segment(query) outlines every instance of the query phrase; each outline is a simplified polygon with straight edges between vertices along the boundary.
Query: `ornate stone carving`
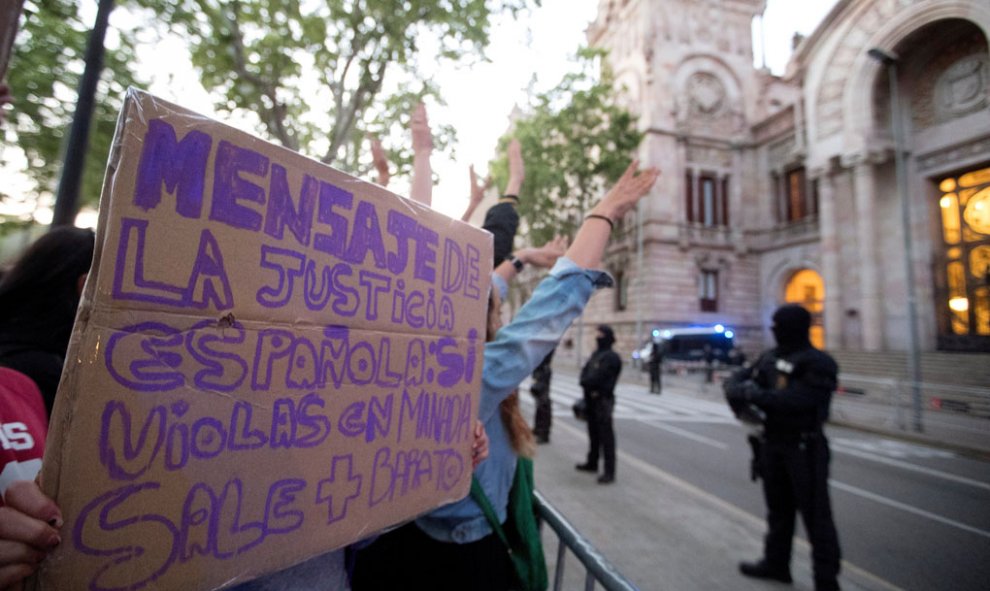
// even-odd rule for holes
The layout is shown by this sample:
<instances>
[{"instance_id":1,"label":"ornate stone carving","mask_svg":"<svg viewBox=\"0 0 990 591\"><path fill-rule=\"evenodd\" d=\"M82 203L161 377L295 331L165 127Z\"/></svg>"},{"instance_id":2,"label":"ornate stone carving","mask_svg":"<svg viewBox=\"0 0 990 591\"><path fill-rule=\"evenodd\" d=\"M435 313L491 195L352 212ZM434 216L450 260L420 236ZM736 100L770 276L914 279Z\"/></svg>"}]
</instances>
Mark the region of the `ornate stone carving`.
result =
<instances>
[{"instance_id":1,"label":"ornate stone carving","mask_svg":"<svg viewBox=\"0 0 990 591\"><path fill-rule=\"evenodd\" d=\"M917 161L916 167L919 172L941 168L963 159L975 157L990 153L990 137L986 137L964 144L955 146L920 156Z\"/></svg>"},{"instance_id":2,"label":"ornate stone carving","mask_svg":"<svg viewBox=\"0 0 990 591\"><path fill-rule=\"evenodd\" d=\"M987 105L988 65L986 55L974 54L959 60L947 69L938 79L936 86L936 94L937 116L939 120L945 120L965 115L983 108Z\"/></svg>"},{"instance_id":3,"label":"ornate stone carving","mask_svg":"<svg viewBox=\"0 0 990 591\"><path fill-rule=\"evenodd\" d=\"M781 140L769 145L768 150L768 161L771 166L787 164L792 158L796 145L796 138L792 135Z\"/></svg>"},{"instance_id":4,"label":"ornate stone carving","mask_svg":"<svg viewBox=\"0 0 990 591\"><path fill-rule=\"evenodd\" d=\"M731 167L732 163L732 156L730 152L726 150L712 147L688 145L686 151L686 158L689 163L694 164L708 165L725 168Z\"/></svg>"},{"instance_id":5,"label":"ornate stone carving","mask_svg":"<svg viewBox=\"0 0 990 591\"><path fill-rule=\"evenodd\" d=\"M691 115L707 118L712 118L722 110L726 101L726 90L721 81L714 75L704 72L697 72L689 79L687 85L687 92L690 103Z\"/></svg>"}]
</instances>

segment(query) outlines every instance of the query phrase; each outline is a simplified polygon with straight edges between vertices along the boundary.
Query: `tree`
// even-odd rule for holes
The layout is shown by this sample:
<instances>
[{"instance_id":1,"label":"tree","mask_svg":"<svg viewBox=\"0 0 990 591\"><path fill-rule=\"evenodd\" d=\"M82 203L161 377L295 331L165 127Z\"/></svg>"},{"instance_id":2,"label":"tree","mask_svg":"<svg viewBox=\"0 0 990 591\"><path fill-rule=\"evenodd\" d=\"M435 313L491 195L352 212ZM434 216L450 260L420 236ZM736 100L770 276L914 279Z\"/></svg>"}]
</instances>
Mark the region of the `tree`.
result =
<instances>
[{"instance_id":1,"label":"tree","mask_svg":"<svg viewBox=\"0 0 990 591\"><path fill-rule=\"evenodd\" d=\"M547 92L536 95L522 116L516 119L513 129L500 140L500 154L504 154L507 143L513 136L521 142L526 170L519 208L520 217L526 221L529 243L540 246L557 234L573 234L584 213L624 171L642 138L633 115L617 104L612 76L604 64L604 54L601 50L583 49L578 52L578 71L566 75L558 86ZM503 156L490 164L496 186L504 186L508 174L507 159Z\"/></svg>"},{"instance_id":2,"label":"tree","mask_svg":"<svg viewBox=\"0 0 990 591\"><path fill-rule=\"evenodd\" d=\"M244 110L257 113L262 133L285 146L354 172L359 165L365 132L373 131L386 136L393 123L405 127L407 114L426 95L437 96L437 89L418 79L416 62L422 44L436 44L439 58L456 60L470 54L479 55L488 42L490 17L497 9L516 12L526 6L528 0L320 0L304 4L297 0L181 0L165 8L166 20L190 42L193 65L200 71L204 86L219 97L216 107L221 112ZM392 151L389 158L401 168L409 162L408 154ZM442 137L436 146L441 150L445 143ZM386 84L387 76L394 78L391 86ZM402 120L392 118L401 112Z\"/></svg>"},{"instance_id":3,"label":"tree","mask_svg":"<svg viewBox=\"0 0 990 591\"><path fill-rule=\"evenodd\" d=\"M39 194L54 193L61 169L62 158L67 147L63 145L72 119L88 34L92 24L83 22L75 0L28 0L25 5L22 25L15 42L14 53L7 76L17 102L3 133L11 133L29 163L25 171L36 184ZM109 151L126 87L140 84L132 69L135 61L134 41L129 32L117 29L114 46L107 49L88 146L70 148L88 150L82 185L82 202L94 204L98 201ZM0 198L6 197L0 189Z\"/></svg>"}]
</instances>

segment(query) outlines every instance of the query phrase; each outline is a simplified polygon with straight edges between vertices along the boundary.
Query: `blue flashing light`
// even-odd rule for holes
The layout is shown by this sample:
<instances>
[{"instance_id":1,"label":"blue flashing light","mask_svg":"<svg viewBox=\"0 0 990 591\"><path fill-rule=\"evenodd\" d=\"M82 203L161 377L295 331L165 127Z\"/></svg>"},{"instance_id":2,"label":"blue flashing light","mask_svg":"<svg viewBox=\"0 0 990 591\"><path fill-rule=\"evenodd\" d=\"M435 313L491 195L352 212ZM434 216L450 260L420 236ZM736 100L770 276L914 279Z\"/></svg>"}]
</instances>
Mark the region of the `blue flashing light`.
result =
<instances>
[{"instance_id":1,"label":"blue flashing light","mask_svg":"<svg viewBox=\"0 0 990 591\"><path fill-rule=\"evenodd\" d=\"M723 325L719 324L718 324L714 326L714 330L719 333L723 333L725 329Z\"/></svg>"},{"instance_id":2,"label":"blue flashing light","mask_svg":"<svg viewBox=\"0 0 990 591\"><path fill-rule=\"evenodd\" d=\"M733 338L734 336L734 332L730 330L726 330L728 331L725 331L724 336L729 339Z\"/></svg>"},{"instance_id":3,"label":"blue flashing light","mask_svg":"<svg viewBox=\"0 0 990 591\"><path fill-rule=\"evenodd\" d=\"M671 331L670 330L666 330L662 332L664 338L668 338L669 339L672 335Z\"/></svg>"},{"instance_id":4,"label":"blue flashing light","mask_svg":"<svg viewBox=\"0 0 990 591\"><path fill-rule=\"evenodd\" d=\"M660 336L660 332L658 329L654 329L652 332L653 339L654 338L656 338Z\"/></svg>"}]
</instances>

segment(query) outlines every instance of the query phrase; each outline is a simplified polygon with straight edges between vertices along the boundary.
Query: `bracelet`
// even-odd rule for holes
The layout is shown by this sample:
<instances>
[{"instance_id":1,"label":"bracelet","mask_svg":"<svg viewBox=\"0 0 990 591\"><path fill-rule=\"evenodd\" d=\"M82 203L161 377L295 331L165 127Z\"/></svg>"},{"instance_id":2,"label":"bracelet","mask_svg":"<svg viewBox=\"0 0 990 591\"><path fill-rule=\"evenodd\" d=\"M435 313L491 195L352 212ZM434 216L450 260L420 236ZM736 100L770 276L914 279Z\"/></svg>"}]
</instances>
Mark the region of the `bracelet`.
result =
<instances>
[{"instance_id":1,"label":"bracelet","mask_svg":"<svg viewBox=\"0 0 990 591\"><path fill-rule=\"evenodd\" d=\"M510 254L507 261L511 262L517 272L521 272L524 267L524 262L519 259L514 255Z\"/></svg>"},{"instance_id":2,"label":"bracelet","mask_svg":"<svg viewBox=\"0 0 990 591\"><path fill-rule=\"evenodd\" d=\"M587 214L584 219L600 219L605 221L610 225L610 229L614 229L614 224L613 220L606 216L597 214Z\"/></svg>"}]
</instances>

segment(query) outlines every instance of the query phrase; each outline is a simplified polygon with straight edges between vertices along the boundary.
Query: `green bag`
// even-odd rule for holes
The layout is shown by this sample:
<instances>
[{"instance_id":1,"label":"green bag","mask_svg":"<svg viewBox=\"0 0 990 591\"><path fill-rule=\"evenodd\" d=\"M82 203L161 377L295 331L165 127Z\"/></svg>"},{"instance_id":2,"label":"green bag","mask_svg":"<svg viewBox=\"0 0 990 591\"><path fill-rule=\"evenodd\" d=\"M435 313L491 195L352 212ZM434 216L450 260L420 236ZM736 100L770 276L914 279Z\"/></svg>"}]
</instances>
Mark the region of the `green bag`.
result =
<instances>
[{"instance_id":1,"label":"green bag","mask_svg":"<svg viewBox=\"0 0 990 591\"><path fill-rule=\"evenodd\" d=\"M476 477L472 477L471 496L481 508L493 529L506 546L522 591L545 591L548 586L548 576L533 497L534 483L532 459L519 457L517 463L516 473L509 495L505 528L498 522L496 513Z\"/></svg>"}]
</instances>

